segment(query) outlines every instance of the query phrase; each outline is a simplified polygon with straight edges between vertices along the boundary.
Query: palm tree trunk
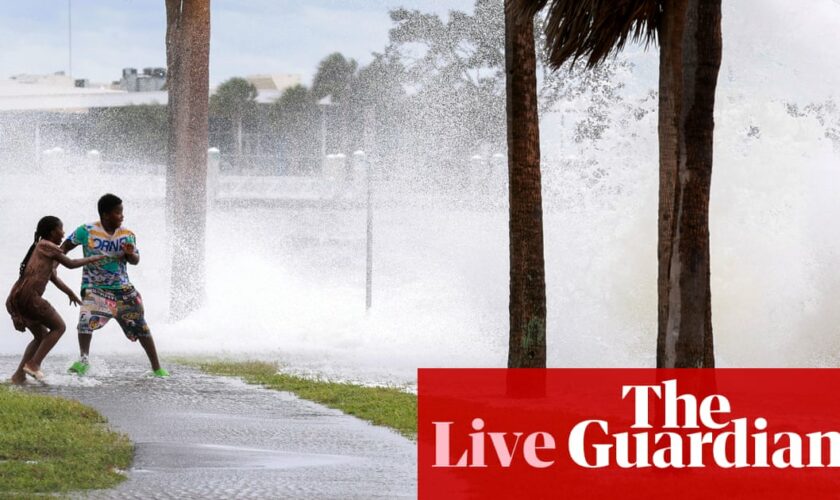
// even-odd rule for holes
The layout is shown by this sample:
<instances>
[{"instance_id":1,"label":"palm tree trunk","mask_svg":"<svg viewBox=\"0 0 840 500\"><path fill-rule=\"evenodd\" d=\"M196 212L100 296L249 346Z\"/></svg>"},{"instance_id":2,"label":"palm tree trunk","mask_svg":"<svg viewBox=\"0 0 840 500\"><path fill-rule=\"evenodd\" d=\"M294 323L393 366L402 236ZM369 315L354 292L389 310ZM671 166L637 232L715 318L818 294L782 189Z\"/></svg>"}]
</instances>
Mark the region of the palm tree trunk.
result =
<instances>
[{"instance_id":1,"label":"palm tree trunk","mask_svg":"<svg viewBox=\"0 0 840 500\"><path fill-rule=\"evenodd\" d=\"M659 143L660 147L658 319L657 366L661 368L688 367L714 367L711 313L710 270L708 212L712 169L715 89L721 58L721 0L665 0L659 34L661 48L660 67Z\"/></svg>"},{"instance_id":2,"label":"palm tree trunk","mask_svg":"<svg viewBox=\"0 0 840 500\"><path fill-rule=\"evenodd\" d=\"M172 254L172 261L170 315L178 319L199 307L204 295L204 261L206 214L206 190L208 131L210 0L166 0L167 25L166 42L168 73L167 77L169 124L167 181L167 216Z\"/></svg>"},{"instance_id":3,"label":"palm tree trunk","mask_svg":"<svg viewBox=\"0 0 840 500\"><path fill-rule=\"evenodd\" d=\"M546 307L541 188L539 131L536 79L536 61L532 19L519 20L510 13L510 0L505 0L505 54L506 62L507 130L510 212L509 230L510 238L510 322L508 368L544 368L546 363Z\"/></svg>"}]
</instances>

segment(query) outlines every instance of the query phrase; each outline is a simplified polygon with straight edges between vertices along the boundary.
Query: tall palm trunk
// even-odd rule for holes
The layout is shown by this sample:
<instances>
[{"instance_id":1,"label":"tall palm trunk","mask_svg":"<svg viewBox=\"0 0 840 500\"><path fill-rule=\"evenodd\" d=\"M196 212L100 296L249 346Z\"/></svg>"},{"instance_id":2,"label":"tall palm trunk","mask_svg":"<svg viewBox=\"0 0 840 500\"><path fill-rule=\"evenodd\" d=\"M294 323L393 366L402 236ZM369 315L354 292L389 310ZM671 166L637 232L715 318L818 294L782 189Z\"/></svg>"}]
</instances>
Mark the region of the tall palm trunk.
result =
<instances>
[{"instance_id":1,"label":"tall palm trunk","mask_svg":"<svg viewBox=\"0 0 840 500\"><path fill-rule=\"evenodd\" d=\"M685 367L714 367L714 359L711 316L710 270L708 212L712 169L715 89L721 58L721 0L664 0L660 32L660 79L659 136L660 152L658 313L657 366L662 368Z\"/></svg>"},{"instance_id":2,"label":"tall palm trunk","mask_svg":"<svg viewBox=\"0 0 840 500\"><path fill-rule=\"evenodd\" d=\"M505 0L505 37L507 120L510 215L509 228L510 240L510 323L508 368L546 367L546 308L541 189L539 132L536 79L536 61L532 18L520 20L511 13L510 0Z\"/></svg>"},{"instance_id":3,"label":"tall palm trunk","mask_svg":"<svg viewBox=\"0 0 840 500\"><path fill-rule=\"evenodd\" d=\"M206 217L206 189L208 132L210 0L166 0L167 25L166 38L169 127L166 199L168 224L172 255L172 263L170 312L173 317L179 318L198 308L204 296L204 260Z\"/></svg>"}]
</instances>

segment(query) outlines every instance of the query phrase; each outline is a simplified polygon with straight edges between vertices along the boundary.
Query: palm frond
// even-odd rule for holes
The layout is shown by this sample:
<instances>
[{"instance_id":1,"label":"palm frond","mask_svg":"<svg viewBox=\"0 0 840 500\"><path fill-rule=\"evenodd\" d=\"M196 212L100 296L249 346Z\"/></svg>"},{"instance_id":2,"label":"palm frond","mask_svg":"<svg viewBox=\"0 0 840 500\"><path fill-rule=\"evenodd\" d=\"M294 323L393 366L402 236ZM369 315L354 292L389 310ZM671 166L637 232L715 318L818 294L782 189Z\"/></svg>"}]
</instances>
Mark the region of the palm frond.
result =
<instances>
[{"instance_id":1,"label":"palm frond","mask_svg":"<svg viewBox=\"0 0 840 500\"><path fill-rule=\"evenodd\" d=\"M590 68L605 60L609 55L622 49L628 40L643 41L647 44L655 42L657 29L660 21L663 0L509 0L507 7L509 16L533 16L540 10L548 6L545 30L549 52L549 61L552 67L557 68L570 59L573 65L580 58L586 59L586 64Z\"/></svg>"}]
</instances>

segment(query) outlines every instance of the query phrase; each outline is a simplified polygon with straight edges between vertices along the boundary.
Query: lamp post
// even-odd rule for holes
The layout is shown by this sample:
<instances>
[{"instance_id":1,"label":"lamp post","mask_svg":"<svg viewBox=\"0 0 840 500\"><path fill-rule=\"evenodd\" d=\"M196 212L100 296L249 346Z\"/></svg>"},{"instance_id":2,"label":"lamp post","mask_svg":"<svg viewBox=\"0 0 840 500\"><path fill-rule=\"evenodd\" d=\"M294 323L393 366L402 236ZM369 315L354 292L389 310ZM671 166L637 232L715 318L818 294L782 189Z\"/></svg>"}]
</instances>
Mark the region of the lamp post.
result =
<instances>
[{"instance_id":1,"label":"lamp post","mask_svg":"<svg viewBox=\"0 0 840 500\"><path fill-rule=\"evenodd\" d=\"M327 108L333 104L331 95L327 95L318 101L317 104L321 110L321 153L320 157L321 165L321 173L325 172L324 171L326 156L326 118Z\"/></svg>"},{"instance_id":2,"label":"lamp post","mask_svg":"<svg viewBox=\"0 0 840 500\"><path fill-rule=\"evenodd\" d=\"M369 108L364 111L364 116L363 121L364 125L363 142L365 151L357 151L354 155L364 166L366 189L366 311L370 311L372 304L373 251L373 205L372 194L373 188L372 184L373 178L372 166L373 162L368 153L372 152L375 139L375 132L374 123L375 117L373 108Z\"/></svg>"},{"instance_id":3,"label":"lamp post","mask_svg":"<svg viewBox=\"0 0 840 500\"><path fill-rule=\"evenodd\" d=\"M357 172L363 171L365 176L366 206L366 273L365 288L366 292L365 297L366 310L370 310L372 304L373 248L373 216L371 174L370 164L367 160L367 154L360 150L353 153L354 169Z\"/></svg>"},{"instance_id":4,"label":"lamp post","mask_svg":"<svg viewBox=\"0 0 840 500\"><path fill-rule=\"evenodd\" d=\"M68 75L71 79L73 74L72 65L72 0L68 0L68 59Z\"/></svg>"}]
</instances>

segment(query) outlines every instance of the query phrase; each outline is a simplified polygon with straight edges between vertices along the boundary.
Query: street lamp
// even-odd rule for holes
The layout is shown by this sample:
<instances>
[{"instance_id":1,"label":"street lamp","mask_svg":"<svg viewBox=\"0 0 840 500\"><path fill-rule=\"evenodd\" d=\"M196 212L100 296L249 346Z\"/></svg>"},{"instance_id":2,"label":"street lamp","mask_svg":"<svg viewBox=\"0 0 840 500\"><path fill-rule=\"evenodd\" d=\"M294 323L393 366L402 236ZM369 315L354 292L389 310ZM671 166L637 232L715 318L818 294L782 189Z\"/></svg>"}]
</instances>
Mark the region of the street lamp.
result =
<instances>
[{"instance_id":1,"label":"street lamp","mask_svg":"<svg viewBox=\"0 0 840 500\"><path fill-rule=\"evenodd\" d=\"M370 310L372 303L373 241L373 217L372 194L372 187L371 183L372 179L370 164L364 151L359 150L353 153L353 159L356 173L363 168L366 182L366 278L365 283L366 295L365 293L366 310Z\"/></svg>"},{"instance_id":2,"label":"street lamp","mask_svg":"<svg viewBox=\"0 0 840 500\"><path fill-rule=\"evenodd\" d=\"M325 169L326 153L326 118L327 108L333 105L332 96L328 94L317 102L317 104L321 110L321 172L323 173Z\"/></svg>"},{"instance_id":3,"label":"street lamp","mask_svg":"<svg viewBox=\"0 0 840 500\"><path fill-rule=\"evenodd\" d=\"M71 79L73 74L72 67L72 0L68 0L68 59L68 75Z\"/></svg>"}]
</instances>

